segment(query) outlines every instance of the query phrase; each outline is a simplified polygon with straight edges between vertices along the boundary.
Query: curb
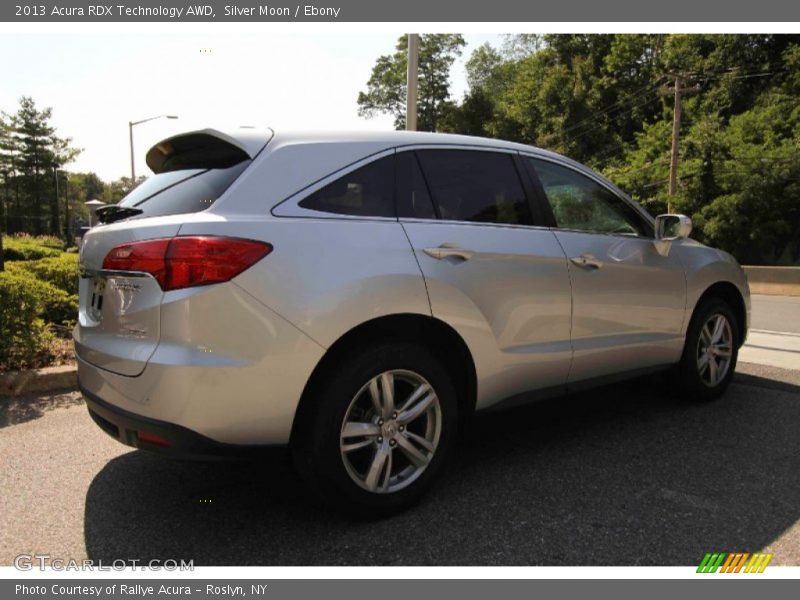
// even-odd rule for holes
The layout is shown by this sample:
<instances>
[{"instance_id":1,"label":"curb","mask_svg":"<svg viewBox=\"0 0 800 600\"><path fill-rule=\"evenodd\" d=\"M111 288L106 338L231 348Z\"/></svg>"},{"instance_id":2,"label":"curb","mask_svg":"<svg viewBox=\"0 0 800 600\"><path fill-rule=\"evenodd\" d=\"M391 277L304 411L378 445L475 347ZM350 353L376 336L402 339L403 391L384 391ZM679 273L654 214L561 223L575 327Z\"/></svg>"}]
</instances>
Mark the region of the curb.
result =
<instances>
[{"instance_id":1,"label":"curb","mask_svg":"<svg viewBox=\"0 0 800 600\"><path fill-rule=\"evenodd\" d=\"M751 293L756 294L794 296L800 296L800 267L745 266L743 267L750 286Z\"/></svg>"},{"instance_id":2,"label":"curb","mask_svg":"<svg viewBox=\"0 0 800 600\"><path fill-rule=\"evenodd\" d=\"M66 366L48 367L40 369L7 372L0 375L0 397L14 397L26 394L44 393L62 390L72 390L77 389L77 365L67 365Z\"/></svg>"}]
</instances>

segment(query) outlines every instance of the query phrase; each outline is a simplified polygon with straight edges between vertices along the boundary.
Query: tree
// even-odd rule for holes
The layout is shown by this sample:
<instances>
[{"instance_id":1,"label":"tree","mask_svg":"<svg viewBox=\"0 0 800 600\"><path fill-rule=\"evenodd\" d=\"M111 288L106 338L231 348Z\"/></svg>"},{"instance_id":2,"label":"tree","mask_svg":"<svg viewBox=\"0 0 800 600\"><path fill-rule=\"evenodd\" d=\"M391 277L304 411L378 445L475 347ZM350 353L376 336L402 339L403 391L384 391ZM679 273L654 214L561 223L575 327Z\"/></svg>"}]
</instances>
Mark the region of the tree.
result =
<instances>
[{"instance_id":1,"label":"tree","mask_svg":"<svg viewBox=\"0 0 800 600\"><path fill-rule=\"evenodd\" d=\"M135 188L146 180L147 176L137 176L134 183L130 177L123 176L120 179L107 183L100 199L107 204L116 204Z\"/></svg>"},{"instance_id":2,"label":"tree","mask_svg":"<svg viewBox=\"0 0 800 600\"><path fill-rule=\"evenodd\" d=\"M0 196L0 272L4 271L3 248L3 234L8 230L7 219L8 204L10 199L10 183L12 174L15 170L14 157L15 153L14 151L15 147L10 120L5 113L0 113L0 177L2 177L2 196Z\"/></svg>"},{"instance_id":3,"label":"tree","mask_svg":"<svg viewBox=\"0 0 800 600\"><path fill-rule=\"evenodd\" d=\"M465 42L462 36L457 34L424 34L420 36L419 67L418 128L423 131L438 131L449 112L453 110L455 104L450 98L450 69L457 58L461 55ZM371 117L381 112L393 115L396 129L405 129L407 85L407 37L402 35L397 42L395 54L379 56L367 84L367 91L359 93L357 100L360 116Z\"/></svg>"},{"instance_id":4,"label":"tree","mask_svg":"<svg viewBox=\"0 0 800 600\"><path fill-rule=\"evenodd\" d=\"M61 203L56 194L56 178L58 170L75 158L81 150L71 147L71 139L58 137L50 122L53 111L49 108L39 109L31 97L22 97L17 112L10 116L3 112L3 136L0 140L0 171L3 177L5 217L10 231L24 231L36 234L47 233L61 235ZM13 192L14 204L9 201Z\"/></svg>"},{"instance_id":5,"label":"tree","mask_svg":"<svg viewBox=\"0 0 800 600\"><path fill-rule=\"evenodd\" d=\"M23 218L31 221L31 231L36 234L45 233L46 227L44 221L43 207L45 203L45 193L51 189L49 183L43 180L46 172L52 170L55 160L54 154L50 146L50 142L56 131L48 123L51 117L51 109L38 110L32 98L22 96L16 117L17 121L15 133L19 142L20 169L23 180L23 188L28 196L30 213Z\"/></svg>"},{"instance_id":6,"label":"tree","mask_svg":"<svg viewBox=\"0 0 800 600\"><path fill-rule=\"evenodd\" d=\"M797 100L800 89L800 36L727 36L669 36L664 47L664 61L670 68L686 70L699 87L700 92L685 101L678 192L674 200L675 209L692 217L695 227L693 237L732 252L741 262L749 264L800 264L800 105ZM606 174L654 213L665 211L668 155L668 117L672 111L666 109L662 120L645 129L626 150L624 159L606 170Z\"/></svg>"}]
</instances>

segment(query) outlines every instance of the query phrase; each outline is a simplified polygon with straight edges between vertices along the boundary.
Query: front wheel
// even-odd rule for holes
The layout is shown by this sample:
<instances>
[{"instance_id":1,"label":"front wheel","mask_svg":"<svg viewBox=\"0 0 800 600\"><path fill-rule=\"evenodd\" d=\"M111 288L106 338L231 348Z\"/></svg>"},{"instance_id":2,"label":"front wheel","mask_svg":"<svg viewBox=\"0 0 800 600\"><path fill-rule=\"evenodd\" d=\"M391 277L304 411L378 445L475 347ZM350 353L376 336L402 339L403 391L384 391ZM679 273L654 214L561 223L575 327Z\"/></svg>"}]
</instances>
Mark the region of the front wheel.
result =
<instances>
[{"instance_id":1,"label":"front wheel","mask_svg":"<svg viewBox=\"0 0 800 600\"><path fill-rule=\"evenodd\" d=\"M729 305L723 300L716 298L710 298L697 307L690 324L681 361L676 372L680 388L693 399L708 400L720 396L727 388L733 376L738 356L740 337L735 316Z\"/></svg>"},{"instance_id":2,"label":"front wheel","mask_svg":"<svg viewBox=\"0 0 800 600\"><path fill-rule=\"evenodd\" d=\"M406 343L387 343L374 346L341 359L336 370L331 370L316 382L304 410L292 448L294 461L301 476L324 500L355 516L368 517L383 516L402 510L419 499L431 485L442 467L455 439L457 423L457 404L454 389L448 374L437 359L425 348Z\"/></svg>"}]
</instances>

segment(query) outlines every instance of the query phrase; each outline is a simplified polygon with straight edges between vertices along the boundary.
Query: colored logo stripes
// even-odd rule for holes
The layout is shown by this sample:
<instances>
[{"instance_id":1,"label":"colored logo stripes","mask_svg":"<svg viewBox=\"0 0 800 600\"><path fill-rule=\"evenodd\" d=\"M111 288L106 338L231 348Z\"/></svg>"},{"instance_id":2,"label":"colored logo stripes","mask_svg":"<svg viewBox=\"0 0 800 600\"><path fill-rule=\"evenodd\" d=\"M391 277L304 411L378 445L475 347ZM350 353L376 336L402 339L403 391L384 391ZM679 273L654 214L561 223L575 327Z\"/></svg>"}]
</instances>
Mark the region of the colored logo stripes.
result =
<instances>
[{"instance_id":1,"label":"colored logo stripes","mask_svg":"<svg viewBox=\"0 0 800 600\"><path fill-rule=\"evenodd\" d=\"M769 563L773 559L773 554L759 553L706 553L697 570L698 573L715 573L719 570L720 573L763 573Z\"/></svg>"}]
</instances>

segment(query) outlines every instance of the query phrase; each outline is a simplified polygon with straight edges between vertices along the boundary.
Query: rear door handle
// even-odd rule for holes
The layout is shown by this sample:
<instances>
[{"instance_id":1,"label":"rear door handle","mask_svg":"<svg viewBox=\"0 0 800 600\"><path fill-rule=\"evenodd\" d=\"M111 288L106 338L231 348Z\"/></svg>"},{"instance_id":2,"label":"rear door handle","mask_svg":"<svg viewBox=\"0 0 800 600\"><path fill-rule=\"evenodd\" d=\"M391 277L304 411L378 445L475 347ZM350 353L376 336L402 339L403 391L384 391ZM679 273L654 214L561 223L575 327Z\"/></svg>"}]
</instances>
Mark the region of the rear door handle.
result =
<instances>
[{"instance_id":1,"label":"rear door handle","mask_svg":"<svg viewBox=\"0 0 800 600\"><path fill-rule=\"evenodd\" d=\"M600 269L603 263L590 254L582 254L582 255L575 257L570 258L571 262L580 267L588 269Z\"/></svg>"},{"instance_id":2,"label":"rear door handle","mask_svg":"<svg viewBox=\"0 0 800 600\"><path fill-rule=\"evenodd\" d=\"M473 256L474 252L451 244L443 244L438 247L422 249L424 253L436 259L440 260L452 257L459 258L464 261L468 260Z\"/></svg>"}]
</instances>

